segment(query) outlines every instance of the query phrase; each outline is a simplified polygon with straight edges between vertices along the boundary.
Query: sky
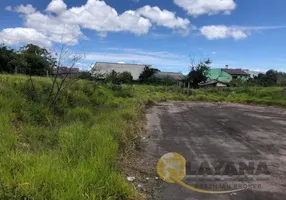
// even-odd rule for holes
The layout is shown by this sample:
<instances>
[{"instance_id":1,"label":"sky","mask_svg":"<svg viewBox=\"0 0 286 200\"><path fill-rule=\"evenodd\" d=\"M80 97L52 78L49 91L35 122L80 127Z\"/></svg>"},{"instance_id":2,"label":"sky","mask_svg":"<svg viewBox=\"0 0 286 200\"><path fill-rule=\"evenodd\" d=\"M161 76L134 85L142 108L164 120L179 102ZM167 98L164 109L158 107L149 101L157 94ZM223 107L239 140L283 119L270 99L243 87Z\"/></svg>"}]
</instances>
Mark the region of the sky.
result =
<instances>
[{"instance_id":1,"label":"sky","mask_svg":"<svg viewBox=\"0 0 286 200\"><path fill-rule=\"evenodd\" d=\"M226 64L231 68L240 68L258 71L265 71L272 69L286 71L286 0L280 0L107 0L103 1L97 0L8 0L0 2L0 42L16 49L25 44L32 43L53 51L58 51L63 46L73 53L85 56L76 64L80 68L85 70L98 61L147 64L164 71L188 73L191 60L196 62L209 57L212 61L212 68L223 68Z\"/></svg>"}]
</instances>

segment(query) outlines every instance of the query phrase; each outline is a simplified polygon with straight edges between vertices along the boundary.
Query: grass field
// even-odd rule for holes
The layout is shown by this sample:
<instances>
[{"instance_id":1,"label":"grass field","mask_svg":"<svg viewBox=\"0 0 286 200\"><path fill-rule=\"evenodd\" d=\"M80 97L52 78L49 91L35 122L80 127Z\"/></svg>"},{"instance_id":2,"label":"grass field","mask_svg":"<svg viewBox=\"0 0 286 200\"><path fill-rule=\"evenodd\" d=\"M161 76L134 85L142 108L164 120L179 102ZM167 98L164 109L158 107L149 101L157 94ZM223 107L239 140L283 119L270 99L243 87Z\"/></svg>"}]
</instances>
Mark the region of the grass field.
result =
<instances>
[{"instance_id":1,"label":"grass field","mask_svg":"<svg viewBox=\"0 0 286 200\"><path fill-rule=\"evenodd\" d=\"M45 99L47 98L48 90L51 84L51 80L47 78L34 78L36 93L30 91L26 76L16 76L0 75L0 199L110 199L136 199L136 192L131 185L126 182L126 178L121 172L121 158L129 155L137 147L139 140L139 134L144 124L144 110L146 105L151 105L155 102L170 100L177 101L223 101L275 105L286 107L286 98L281 94L282 88L236 88L197 90L190 96L182 94L174 87L164 88L166 87L139 85L129 86L99 85L92 82L82 80L75 83L60 96L53 110L48 109Z\"/></svg>"},{"instance_id":2,"label":"grass field","mask_svg":"<svg viewBox=\"0 0 286 200\"><path fill-rule=\"evenodd\" d=\"M237 88L226 88L218 89L218 88L203 90L205 89L197 90L195 95L189 97L188 100L213 101L214 102L224 102L243 103L263 105L269 105L277 106L286 107L286 96L282 94L283 88L281 87L239 87Z\"/></svg>"},{"instance_id":3,"label":"grass field","mask_svg":"<svg viewBox=\"0 0 286 200\"><path fill-rule=\"evenodd\" d=\"M198 101L221 102L244 103L251 104L266 105L270 106L271 105L275 106L286 107L286 95L282 95L283 87L253 87L217 88L203 89L193 90L192 95L188 96L181 93L177 88L173 87L168 87L166 92L166 87L152 86L138 86L136 93L140 96L146 101L150 100L157 101L171 100L180 101Z\"/></svg>"},{"instance_id":4,"label":"grass field","mask_svg":"<svg viewBox=\"0 0 286 200\"><path fill-rule=\"evenodd\" d=\"M38 97L36 101L30 101L26 85L26 77L2 76L0 84L0 199L126 199L134 195L132 188L126 182L120 171L118 160L122 154L126 154L134 148L143 120L143 104L139 101L132 97L134 93L128 88L115 89L110 86L99 86L87 81L79 81L63 94L58 101L56 112L50 111L43 102L47 94L47 90L51 83L50 79L36 78L35 83Z\"/></svg>"}]
</instances>

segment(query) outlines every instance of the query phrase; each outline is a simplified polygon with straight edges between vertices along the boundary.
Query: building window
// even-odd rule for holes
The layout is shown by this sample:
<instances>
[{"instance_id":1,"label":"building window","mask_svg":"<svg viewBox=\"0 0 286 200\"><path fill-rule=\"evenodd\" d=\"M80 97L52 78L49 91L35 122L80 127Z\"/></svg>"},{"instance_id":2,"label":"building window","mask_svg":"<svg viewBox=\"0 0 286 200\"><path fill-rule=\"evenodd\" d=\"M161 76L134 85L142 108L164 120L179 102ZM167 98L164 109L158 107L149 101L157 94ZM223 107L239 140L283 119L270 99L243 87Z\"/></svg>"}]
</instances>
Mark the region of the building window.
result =
<instances>
[{"instance_id":1,"label":"building window","mask_svg":"<svg viewBox=\"0 0 286 200\"><path fill-rule=\"evenodd\" d=\"M237 76L233 76L233 79L237 79L239 77Z\"/></svg>"}]
</instances>

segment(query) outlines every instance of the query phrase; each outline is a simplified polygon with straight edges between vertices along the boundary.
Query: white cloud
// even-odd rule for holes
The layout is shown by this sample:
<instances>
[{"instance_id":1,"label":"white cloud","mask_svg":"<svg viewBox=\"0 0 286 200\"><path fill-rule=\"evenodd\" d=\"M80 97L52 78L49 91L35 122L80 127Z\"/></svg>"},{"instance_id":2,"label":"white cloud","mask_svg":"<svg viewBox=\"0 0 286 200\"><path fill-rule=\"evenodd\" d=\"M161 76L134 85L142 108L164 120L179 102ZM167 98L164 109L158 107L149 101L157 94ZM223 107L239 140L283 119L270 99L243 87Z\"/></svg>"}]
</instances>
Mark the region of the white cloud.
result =
<instances>
[{"instance_id":1,"label":"white cloud","mask_svg":"<svg viewBox=\"0 0 286 200\"><path fill-rule=\"evenodd\" d=\"M21 5L14 8L9 7L5 9L23 14L22 16L24 20L25 27L29 30L34 30L39 33L43 34L48 42L57 42L72 45L77 44L79 38L84 38L83 34L81 31L79 26L75 24L69 24L62 21L58 16L48 15L43 14L35 9L32 5L28 4L29 5ZM48 6L50 12L53 8L55 12L59 12L59 7L56 7L56 5L60 5L61 3L64 4L61 0L53 0ZM19 40L20 42L20 37Z\"/></svg>"},{"instance_id":2,"label":"white cloud","mask_svg":"<svg viewBox=\"0 0 286 200\"><path fill-rule=\"evenodd\" d=\"M233 28L238 28L242 30L253 31L268 30L283 29L285 29L286 27L286 26L233 26Z\"/></svg>"},{"instance_id":3,"label":"white cloud","mask_svg":"<svg viewBox=\"0 0 286 200\"><path fill-rule=\"evenodd\" d=\"M158 39L162 39L167 38L171 36L170 34L156 33L155 32L150 34L151 38Z\"/></svg>"},{"instance_id":4,"label":"white cloud","mask_svg":"<svg viewBox=\"0 0 286 200\"><path fill-rule=\"evenodd\" d=\"M7 11L12 11L14 9L10 6L6 6L5 9Z\"/></svg>"},{"instance_id":5,"label":"white cloud","mask_svg":"<svg viewBox=\"0 0 286 200\"><path fill-rule=\"evenodd\" d=\"M238 27L229 27L222 25L214 26L216 25L213 25L209 26L203 26L200 30L201 33L210 40L221 39L232 38L236 40L243 39L247 38L250 34L245 30L241 29Z\"/></svg>"},{"instance_id":6,"label":"white cloud","mask_svg":"<svg viewBox=\"0 0 286 200\"><path fill-rule=\"evenodd\" d=\"M248 37L250 34L251 33L248 33L242 30L230 29L230 33L231 37L232 37L236 40L244 39Z\"/></svg>"},{"instance_id":7,"label":"white cloud","mask_svg":"<svg viewBox=\"0 0 286 200\"><path fill-rule=\"evenodd\" d=\"M138 10L128 10L120 14L113 8L105 3L104 1L98 0L89 0L82 6L67 8L67 6L63 0L52 0L48 5L45 11L48 13L43 13L37 10L31 5L21 5L14 8L10 6L6 7L6 10L14 11L23 14L24 23L25 27L33 29L46 36L49 41L63 43L72 45L78 43L78 40L85 37L80 29L86 29L95 30L100 37L106 36L108 32L130 32L136 35L143 35L148 33L153 23L160 26L164 26L169 28L174 29L178 32L183 30L188 33L190 23L188 19L185 19L175 16L175 13L155 7L146 6Z\"/></svg>"},{"instance_id":8,"label":"white cloud","mask_svg":"<svg viewBox=\"0 0 286 200\"><path fill-rule=\"evenodd\" d=\"M138 35L147 34L152 25L149 20L142 17L140 17L133 11L127 11L120 15L119 17L120 25L123 29L121 30L125 31L129 31L134 33Z\"/></svg>"},{"instance_id":9,"label":"white cloud","mask_svg":"<svg viewBox=\"0 0 286 200\"><path fill-rule=\"evenodd\" d=\"M78 62L74 64L76 65L73 67L78 68L81 70L86 70L92 65L90 63Z\"/></svg>"},{"instance_id":10,"label":"white cloud","mask_svg":"<svg viewBox=\"0 0 286 200\"><path fill-rule=\"evenodd\" d=\"M36 11L34 7L30 4L29 4L25 6L23 5L18 6L13 10L16 12L22 13L25 14L30 14L35 12Z\"/></svg>"},{"instance_id":11,"label":"white cloud","mask_svg":"<svg viewBox=\"0 0 286 200\"><path fill-rule=\"evenodd\" d=\"M235 4L234 0L173 0L175 4L176 4L181 7L188 12L189 15L196 16L207 14L211 15L220 13L229 14L236 8L236 4Z\"/></svg>"},{"instance_id":12,"label":"white cloud","mask_svg":"<svg viewBox=\"0 0 286 200\"><path fill-rule=\"evenodd\" d=\"M171 12L167 10L162 10L158 7L151 7L148 5L137 10L136 12L141 15L151 20L152 22L157 24L158 25L163 26L174 29L188 29L189 27L190 21L187 19L185 19L178 17L175 16L175 13Z\"/></svg>"},{"instance_id":13,"label":"white cloud","mask_svg":"<svg viewBox=\"0 0 286 200\"><path fill-rule=\"evenodd\" d=\"M43 34L47 36L48 39L54 42L57 42L71 45L76 44L78 43L78 39L82 37L84 37L82 32L81 31L79 26L75 24L71 24L63 22L60 18L54 16L46 15L43 14L39 12L34 12L36 13L32 13L25 16L25 26L29 28L32 28Z\"/></svg>"},{"instance_id":14,"label":"white cloud","mask_svg":"<svg viewBox=\"0 0 286 200\"><path fill-rule=\"evenodd\" d=\"M212 25L208 26L204 26L200 28L200 33L206 37L210 40L221 39L232 38L236 40L244 39L248 37L254 32L258 32L262 30L268 30L285 29L286 27L286 26L234 26L216 25Z\"/></svg>"},{"instance_id":15,"label":"white cloud","mask_svg":"<svg viewBox=\"0 0 286 200\"><path fill-rule=\"evenodd\" d=\"M147 51L143 49L129 48L115 48L111 47L109 48L105 48L104 50L112 51L117 52L132 54L142 55L147 56L153 56L163 58L172 58L183 59L187 57L185 56L180 54L176 54L166 51Z\"/></svg>"},{"instance_id":16,"label":"white cloud","mask_svg":"<svg viewBox=\"0 0 286 200\"><path fill-rule=\"evenodd\" d=\"M44 47L50 47L51 45L51 43L45 35L33 29L29 28L22 28L19 27L15 28L11 28L3 29L0 33L1 42L2 42L8 45L12 45L20 43L31 43Z\"/></svg>"},{"instance_id":17,"label":"white cloud","mask_svg":"<svg viewBox=\"0 0 286 200\"><path fill-rule=\"evenodd\" d=\"M140 35L148 33L149 30L152 25L148 19L141 17L133 11L127 11L120 15L118 14L116 10L108 5L104 1L94 0L88 0L86 4L80 7L74 7L64 12L58 16L63 22L70 24L77 24L84 28L95 30L99 32L109 32L128 31Z\"/></svg>"},{"instance_id":18,"label":"white cloud","mask_svg":"<svg viewBox=\"0 0 286 200\"><path fill-rule=\"evenodd\" d=\"M61 0L52 0L49 4L46 9L47 12L51 12L54 13L59 14L66 10L67 9L67 5Z\"/></svg>"},{"instance_id":19,"label":"white cloud","mask_svg":"<svg viewBox=\"0 0 286 200\"><path fill-rule=\"evenodd\" d=\"M153 25L166 27L174 30L173 33L179 33L188 34L189 30L196 30L196 27L192 25L188 19L179 17L173 12L167 10L163 10L158 7L145 6L136 10L128 10L122 13L118 13L115 9L105 3L105 1L97 0L88 0L84 5L75 7L68 8L63 0L51 0L44 12L37 11L32 5L20 5L16 7L7 6L5 10L21 13L20 15L24 20L24 26L23 30L16 28L15 30L11 29L14 34L21 32L33 30L35 34L38 33L45 37L45 43L57 42L72 45L77 44L80 39L86 39L81 29L88 29L96 31L98 37L106 37L109 32L129 32L138 35L143 35L149 32ZM236 40L247 38L253 31L286 28L285 26L263 26L259 27L247 26L230 26L218 25L202 26L199 31L210 40L219 39L232 38ZM235 9L236 5L233 0L174 0L175 3L187 10L190 15L197 16L203 14L213 14L222 13L228 14ZM168 35L157 34L151 33L150 36L155 38L168 37ZM15 36L12 41L16 42L17 38ZM23 41L22 37L19 37L19 42ZM7 38L6 32L8 29L5 30L5 38ZM0 33L4 34L4 30Z\"/></svg>"},{"instance_id":20,"label":"white cloud","mask_svg":"<svg viewBox=\"0 0 286 200\"><path fill-rule=\"evenodd\" d=\"M6 5L5 10L10 11L12 11L25 14L30 14L35 12L37 10L30 4L24 5L20 4L22 5L17 6L14 8L11 6L7 6Z\"/></svg>"}]
</instances>

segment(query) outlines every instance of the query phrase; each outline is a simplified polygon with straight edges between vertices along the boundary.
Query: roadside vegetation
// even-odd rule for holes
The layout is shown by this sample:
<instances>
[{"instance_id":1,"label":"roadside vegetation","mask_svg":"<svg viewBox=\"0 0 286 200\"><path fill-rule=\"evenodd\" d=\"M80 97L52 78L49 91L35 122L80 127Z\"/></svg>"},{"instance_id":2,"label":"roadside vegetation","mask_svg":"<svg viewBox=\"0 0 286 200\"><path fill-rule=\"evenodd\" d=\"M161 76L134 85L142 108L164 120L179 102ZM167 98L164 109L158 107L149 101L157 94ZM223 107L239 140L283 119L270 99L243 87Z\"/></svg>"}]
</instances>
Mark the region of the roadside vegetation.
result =
<instances>
[{"instance_id":1,"label":"roadside vegetation","mask_svg":"<svg viewBox=\"0 0 286 200\"><path fill-rule=\"evenodd\" d=\"M28 77L22 76L9 76L1 75L0 84L0 186L0 199L126 199L134 195L132 188L126 182L120 171L118 163L120 156L125 155L134 149L137 141L141 126L143 103L133 98L132 89L110 85L97 85L87 81L79 81L60 95L55 106L51 111L45 103L47 96L47 88L53 83L47 78L34 78L35 91L30 91ZM34 93L38 95L34 99Z\"/></svg>"},{"instance_id":2,"label":"roadside vegetation","mask_svg":"<svg viewBox=\"0 0 286 200\"><path fill-rule=\"evenodd\" d=\"M193 96L188 97L188 100L193 101L200 101L219 102L223 102L242 103L251 104L264 105L271 106L269 105L277 106L286 107L286 96L283 87L279 87L250 87L222 88L204 89L200 89L194 92Z\"/></svg>"},{"instance_id":3,"label":"roadside vegetation","mask_svg":"<svg viewBox=\"0 0 286 200\"><path fill-rule=\"evenodd\" d=\"M180 89L176 86L172 86L168 87L160 86L151 86L137 86L137 93L140 94L141 98L147 101L163 102L164 101L194 101L217 102L229 102L234 103L253 104L271 106L275 106L286 107L286 89L277 86L273 87L239 87L217 88L212 88L191 90L190 95L185 94L184 89Z\"/></svg>"}]
</instances>

